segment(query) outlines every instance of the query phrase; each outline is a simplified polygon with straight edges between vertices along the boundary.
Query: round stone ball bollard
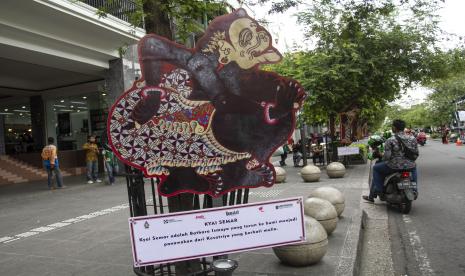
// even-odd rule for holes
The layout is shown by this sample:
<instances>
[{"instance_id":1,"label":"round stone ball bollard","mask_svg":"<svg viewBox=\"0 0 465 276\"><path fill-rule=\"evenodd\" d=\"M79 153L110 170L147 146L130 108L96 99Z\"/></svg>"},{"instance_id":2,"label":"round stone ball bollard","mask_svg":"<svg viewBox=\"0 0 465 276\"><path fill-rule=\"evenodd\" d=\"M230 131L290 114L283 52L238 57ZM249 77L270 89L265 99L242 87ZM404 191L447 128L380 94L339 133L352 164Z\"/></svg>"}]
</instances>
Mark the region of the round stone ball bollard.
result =
<instances>
[{"instance_id":1,"label":"round stone ball bollard","mask_svg":"<svg viewBox=\"0 0 465 276\"><path fill-rule=\"evenodd\" d=\"M301 169L301 176L305 182L318 182L320 179L321 174L321 170L316 166L312 165L307 165Z\"/></svg>"},{"instance_id":2,"label":"round stone ball bollard","mask_svg":"<svg viewBox=\"0 0 465 276\"><path fill-rule=\"evenodd\" d=\"M287 174L285 170L281 167L275 167L276 177L276 183L281 183L285 182Z\"/></svg>"},{"instance_id":3,"label":"round stone ball bollard","mask_svg":"<svg viewBox=\"0 0 465 276\"><path fill-rule=\"evenodd\" d=\"M327 252L328 244L328 240L326 231L318 221L311 217L305 216L306 241L300 244L280 246L272 248L275 254L282 263L292 266L308 266L319 262Z\"/></svg>"},{"instance_id":4,"label":"round stone ball bollard","mask_svg":"<svg viewBox=\"0 0 465 276\"><path fill-rule=\"evenodd\" d=\"M319 187L311 192L309 196L309 198L314 198L312 197L324 199L330 202L335 208L338 216L341 216L345 208L345 198L343 194L337 189L332 187Z\"/></svg>"},{"instance_id":5,"label":"round stone ball bollard","mask_svg":"<svg viewBox=\"0 0 465 276\"><path fill-rule=\"evenodd\" d=\"M318 198L307 198L304 203L304 209L305 215L312 217L315 219L323 226L329 236L337 227L338 218L336 210L332 204L328 201L324 199Z\"/></svg>"},{"instance_id":6,"label":"round stone ball bollard","mask_svg":"<svg viewBox=\"0 0 465 276\"><path fill-rule=\"evenodd\" d=\"M330 178L343 178L346 172L345 166L342 163L338 162L331 162L326 168L327 173Z\"/></svg>"}]
</instances>

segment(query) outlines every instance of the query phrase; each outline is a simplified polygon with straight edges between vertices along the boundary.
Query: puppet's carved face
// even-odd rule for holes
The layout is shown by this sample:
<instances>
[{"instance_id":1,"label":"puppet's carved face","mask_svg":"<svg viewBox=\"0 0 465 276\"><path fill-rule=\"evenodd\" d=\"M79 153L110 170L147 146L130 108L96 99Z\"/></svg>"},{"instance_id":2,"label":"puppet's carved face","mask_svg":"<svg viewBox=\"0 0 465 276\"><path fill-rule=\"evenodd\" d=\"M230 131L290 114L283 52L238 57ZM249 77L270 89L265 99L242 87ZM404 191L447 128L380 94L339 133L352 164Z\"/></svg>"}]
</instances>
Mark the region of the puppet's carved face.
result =
<instances>
[{"instance_id":1,"label":"puppet's carved face","mask_svg":"<svg viewBox=\"0 0 465 276\"><path fill-rule=\"evenodd\" d=\"M230 41L226 40L224 33L216 33L210 46L212 46L217 49L220 55L218 61L222 64L227 64L234 60L242 69L249 69L258 64L271 63L278 62L281 58L281 56L276 49L272 47L271 35L250 18L244 17L236 20L230 25L228 33ZM212 48L208 48L203 51L206 52L211 52Z\"/></svg>"}]
</instances>

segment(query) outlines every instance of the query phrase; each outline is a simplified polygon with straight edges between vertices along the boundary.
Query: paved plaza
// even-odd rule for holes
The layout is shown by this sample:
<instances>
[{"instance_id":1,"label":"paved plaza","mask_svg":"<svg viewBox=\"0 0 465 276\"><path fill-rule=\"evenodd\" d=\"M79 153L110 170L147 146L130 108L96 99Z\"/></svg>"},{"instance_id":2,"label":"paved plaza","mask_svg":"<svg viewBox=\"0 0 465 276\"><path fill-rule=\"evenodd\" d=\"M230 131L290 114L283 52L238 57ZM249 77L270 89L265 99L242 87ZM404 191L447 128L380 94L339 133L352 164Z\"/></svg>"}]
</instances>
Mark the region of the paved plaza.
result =
<instances>
[{"instance_id":1,"label":"paved plaza","mask_svg":"<svg viewBox=\"0 0 465 276\"><path fill-rule=\"evenodd\" d=\"M0 187L0 275L134 275L132 268L132 258L127 220L129 216L125 178L119 177L115 186L99 184L85 184L83 177L69 177L65 179L67 189L48 191L45 183L30 183ZM270 187L250 190L249 202L253 202L300 196L306 197L312 189L322 186L331 186L340 190L346 197L346 208L338 223L337 229L329 236L329 246L327 254L318 264L307 267L295 268L281 264L271 249L265 249L234 254L229 257L238 260L239 266L233 275L352 275L356 265L356 256L359 239L361 214L360 205L360 196L367 183L369 167L365 165L352 165L348 167L346 176L341 179L329 179L323 168L321 181L316 183L304 183L299 174L300 168L287 167L287 182Z\"/></svg>"}]
</instances>

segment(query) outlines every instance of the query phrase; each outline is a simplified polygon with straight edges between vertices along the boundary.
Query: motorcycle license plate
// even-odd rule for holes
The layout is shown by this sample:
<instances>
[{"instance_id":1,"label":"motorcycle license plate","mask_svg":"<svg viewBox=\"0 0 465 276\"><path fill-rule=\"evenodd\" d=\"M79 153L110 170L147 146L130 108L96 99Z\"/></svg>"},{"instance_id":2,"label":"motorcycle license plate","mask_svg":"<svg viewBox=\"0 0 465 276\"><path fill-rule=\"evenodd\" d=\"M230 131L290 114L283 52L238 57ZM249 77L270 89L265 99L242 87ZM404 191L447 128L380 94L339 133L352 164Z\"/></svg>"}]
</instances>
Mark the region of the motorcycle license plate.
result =
<instances>
[{"instance_id":1,"label":"motorcycle license plate","mask_svg":"<svg viewBox=\"0 0 465 276\"><path fill-rule=\"evenodd\" d=\"M410 180L406 179L404 180L402 180L397 184L399 189L405 189L410 188L412 187L411 182Z\"/></svg>"}]
</instances>

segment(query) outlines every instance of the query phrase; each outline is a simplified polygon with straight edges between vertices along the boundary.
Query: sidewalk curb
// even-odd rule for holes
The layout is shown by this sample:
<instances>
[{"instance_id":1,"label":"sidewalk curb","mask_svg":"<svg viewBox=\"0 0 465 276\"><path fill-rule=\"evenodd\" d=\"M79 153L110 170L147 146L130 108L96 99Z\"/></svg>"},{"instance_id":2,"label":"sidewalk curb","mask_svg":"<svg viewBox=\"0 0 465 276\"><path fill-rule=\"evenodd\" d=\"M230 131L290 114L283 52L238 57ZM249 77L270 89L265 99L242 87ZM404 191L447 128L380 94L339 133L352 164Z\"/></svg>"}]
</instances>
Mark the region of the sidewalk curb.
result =
<instances>
[{"instance_id":1,"label":"sidewalk curb","mask_svg":"<svg viewBox=\"0 0 465 276\"><path fill-rule=\"evenodd\" d=\"M336 273L337 276L350 276L359 274L360 262L360 253L362 249L363 242L363 233L362 224L364 212L362 210L358 210L351 218L351 222L350 227L346 235L345 241L342 250L342 256L337 268Z\"/></svg>"},{"instance_id":2,"label":"sidewalk curb","mask_svg":"<svg viewBox=\"0 0 465 276\"><path fill-rule=\"evenodd\" d=\"M363 222L366 214L362 207L362 202L360 199L359 204L360 207L351 218L351 221L348 232L347 232L342 250L342 256L337 268L336 273L337 276L353 276L359 275L361 263L361 254L363 247L364 232L363 229ZM361 184L363 185L368 183L369 175L369 169L368 172L363 179ZM361 193L359 198L361 198L361 195L365 192L364 188ZM367 163L367 167L370 165Z\"/></svg>"},{"instance_id":3,"label":"sidewalk curb","mask_svg":"<svg viewBox=\"0 0 465 276\"><path fill-rule=\"evenodd\" d=\"M368 203L360 199L360 211L362 212L361 221L361 231L358 250L357 253L357 268L353 275L390 275L394 276L393 261L392 257L391 242L389 232L388 211L386 205L378 202L374 204ZM367 264L376 263L376 266L362 266L362 258ZM364 194L368 194L369 190L368 187L361 192Z\"/></svg>"}]
</instances>

